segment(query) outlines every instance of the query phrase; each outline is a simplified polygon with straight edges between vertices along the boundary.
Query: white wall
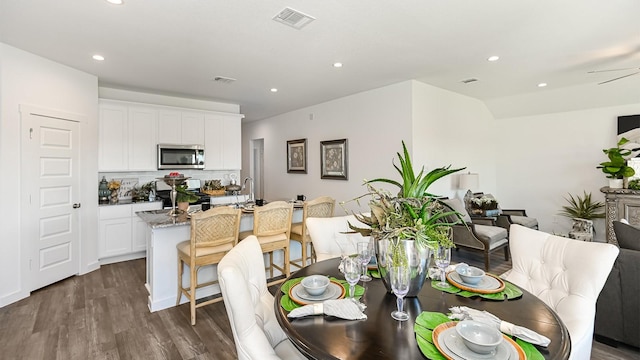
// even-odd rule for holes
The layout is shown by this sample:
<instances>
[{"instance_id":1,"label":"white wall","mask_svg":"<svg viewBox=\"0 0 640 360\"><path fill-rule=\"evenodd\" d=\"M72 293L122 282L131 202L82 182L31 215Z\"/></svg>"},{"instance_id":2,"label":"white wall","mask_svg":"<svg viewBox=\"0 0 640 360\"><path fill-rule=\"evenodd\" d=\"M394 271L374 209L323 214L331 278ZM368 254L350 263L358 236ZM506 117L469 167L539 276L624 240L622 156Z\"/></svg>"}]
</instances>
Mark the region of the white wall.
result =
<instances>
[{"instance_id":1,"label":"white wall","mask_svg":"<svg viewBox=\"0 0 640 360\"><path fill-rule=\"evenodd\" d=\"M458 176L463 172L479 173L479 188L470 190L476 191L480 190L489 193L495 193L496 185L496 143L495 120L482 101L420 82L414 80L412 93L413 115L413 160L416 171L424 164L426 173L438 167L451 165L451 169L467 167L465 170L439 180L430 187L430 193L451 197L463 197L467 189L458 189Z\"/></svg>"},{"instance_id":2,"label":"white wall","mask_svg":"<svg viewBox=\"0 0 640 360\"><path fill-rule=\"evenodd\" d=\"M250 139L264 139L264 154L265 200L291 199L297 194L304 194L310 199L318 196L327 195L334 197L337 202L348 200L365 193L366 189L362 184L364 179L383 177L398 179L399 177L392 165L392 161L396 154L402 150L401 141L405 140L410 149L411 143L411 98L412 82L408 81L360 93L273 117L265 120L243 124L243 177L249 175ZM320 141L341 139L348 138L349 168L349 181L320 179ZM307 174L289 174L286 170L286 140L307 138ZM335 214L340 215L344 213L341 207L337 205ZM313 120L309 119L309 114L313 114ZM354 204L348 208L356 208Z\"/></svg>"},{"instance_id":3,"label":"white wall","mask_svg":"<svg viewBox=\"0 0 640 360\"><path fill-rule=\"evenodd\" d=\"M598 190L608 184L604 174L595 167L606 158L601 149L615 146L617 129L617 117L623 115L640 114L640 101L636 104L500 119L496 128L498 152L496 157L497 175L497 187L496 196L503 208L526 208L528 215L537 217L541 230L548 232L568 233L570 226L570 219L555 215L566 202L563 198L569 193L582 196L583 191L591 192L593 200L604 201L604 195ZM596 239L604 240L605 233L603 220L596 220Z\"/></svg>"},{"instance_id":4,"label":"white wall","mask_svg":"<svg viewBox=\"0 0 640 360\"><path fill-rule=\"evenodd\" d=\"M21 168L20 159L20 123L19 104L25 104L84 115L87 121L81 125L81 153L80 157L81 189L81 254L79 274L97 268L97 211L97 142L97 111L98 89L96 77L53 62L7 45L0 43L0 174L0 228L2 232L0 247L0 273L4 274L0 279L0 307L29 295L28 280L28 261L23 261L27 252L30 239L22 239L20 225Z\"/></svg>"}]
</instances>

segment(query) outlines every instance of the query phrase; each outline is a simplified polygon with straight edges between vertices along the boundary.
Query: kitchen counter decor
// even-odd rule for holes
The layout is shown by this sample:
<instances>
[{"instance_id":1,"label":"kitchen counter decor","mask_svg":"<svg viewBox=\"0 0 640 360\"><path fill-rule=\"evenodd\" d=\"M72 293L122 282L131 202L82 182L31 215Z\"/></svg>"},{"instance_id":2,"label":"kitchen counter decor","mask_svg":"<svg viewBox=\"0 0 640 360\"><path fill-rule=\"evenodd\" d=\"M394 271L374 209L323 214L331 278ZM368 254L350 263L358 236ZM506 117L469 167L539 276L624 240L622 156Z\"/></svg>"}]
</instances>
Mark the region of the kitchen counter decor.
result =
<instances>
[{"instance_id":1,"label":"kitchen counter decor","mask_svg":"<svg viewBox=\"0 0 640 360\"><path fill-rule=\"evenodd\" d=\"M206 181L201 189L201 192L208 195L213 196L221 196L225 195L225 189L223 185L222 187L221 180L215 179L213 180L208 180Z\"/></svg>"},{"instance_id":2,"label":"kitchen counter decor","mask_svg":"<svg viewBox=\"0 0 640 360\"><path fill-rule=\"evenodd\" d=\"M108 184L108 188L110 192L110 204L114 204L118 203L119 197L118 199L119 194L119 190L121 185L121 182L117 180L112 179Z\"/></svg>"}]
</instances>

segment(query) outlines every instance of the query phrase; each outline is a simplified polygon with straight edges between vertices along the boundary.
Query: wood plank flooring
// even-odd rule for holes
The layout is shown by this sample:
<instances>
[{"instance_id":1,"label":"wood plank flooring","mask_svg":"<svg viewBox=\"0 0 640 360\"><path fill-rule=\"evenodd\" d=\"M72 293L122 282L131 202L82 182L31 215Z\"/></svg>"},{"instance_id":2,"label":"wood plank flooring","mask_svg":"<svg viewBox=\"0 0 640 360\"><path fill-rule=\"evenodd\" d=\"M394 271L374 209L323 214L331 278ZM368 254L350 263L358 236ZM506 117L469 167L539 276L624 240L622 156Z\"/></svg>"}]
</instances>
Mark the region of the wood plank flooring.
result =
<instances>
[{"instance_id":1,"label":"wood plank flooring","mask_svg":"<svg viewBox=\"0 0 640 360\"><path fill-rule=\"evenodd\" d=\"M111 359L115 360L136 359L168 359L174 360L236 359L236 352L232 334L223 302L197 309L197 325L190 325L188 304L150 314L147 305L147 293L144 287L145 260L141 259L103 266L98 270L88 274L67 279L34 292L30 297L0 309L0 359L56 359ZM617 348L594 342L592 360L615 359L640 359L640 353L637 349ZM452 257L455 262L463 261L476 266L482 266L482 254L461 250L453 253ZM492 272L499 274L509 269L511 264L505 261L499 253L492 257ZM269 289L274 293L278 286L274 286Z\"/></svg>"}]
</instances>

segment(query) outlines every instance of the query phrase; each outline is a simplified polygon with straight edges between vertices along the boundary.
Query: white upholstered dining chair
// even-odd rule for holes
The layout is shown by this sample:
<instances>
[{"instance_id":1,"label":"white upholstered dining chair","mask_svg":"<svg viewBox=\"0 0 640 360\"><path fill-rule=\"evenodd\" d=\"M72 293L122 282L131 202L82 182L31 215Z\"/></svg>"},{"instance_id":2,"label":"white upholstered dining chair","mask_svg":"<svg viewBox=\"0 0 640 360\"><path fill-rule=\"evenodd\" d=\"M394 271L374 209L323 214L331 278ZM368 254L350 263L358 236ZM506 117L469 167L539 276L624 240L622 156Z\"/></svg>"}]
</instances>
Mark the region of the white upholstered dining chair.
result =
<instances>
[{"instance_id":1,"label":"white upholstered dining chair","mask_svg":"<svg viewBox=\"0 0 640 360\"><path fill-rule=\"evenodd\" d=\"M502 275L503 278L519 286L538 297L556 312L568 329L571 339L571 360L586 360L590 359L594 326L596 303L598 296L604 285L620 250L614 245L605 243L585 242L553 235L518 225L512 225L510 229L510 245L513 267L506 273Z\"/></svg>"},{"instance_id":2,"label":"white upholstered dining chair","mask_svg":"<svg viewBox=\"0 0 640 360\"><path fill-rule=\"evenodd\" d=\"M354 215L342 216L323 218L307 218L306 223L307 230L311 239L315 252L317 261L320 261L336 257L340 257L342 253L349 254L356 253L356 243L364 238L359 233L351 234L346 233L352 231L349 227L349 223L355 226L362 227L369 227L358 221Z\"/></svg>"},{"instance_id":3,"label":"white upholstered dining chair","mask_svg":"<svg viewBox=\"0 0 640 360\"><path fill-rule=\"evenodd\" d=\"M218 276L220 287L228 317L230 322L239 360L306 359L303 355L295 348L281 328L275 316L274 309L274 298L268 290L264 268L264 261L261 246L256 237L252 235L239 242L218 264Z\"/></svg>"}]
</instances>

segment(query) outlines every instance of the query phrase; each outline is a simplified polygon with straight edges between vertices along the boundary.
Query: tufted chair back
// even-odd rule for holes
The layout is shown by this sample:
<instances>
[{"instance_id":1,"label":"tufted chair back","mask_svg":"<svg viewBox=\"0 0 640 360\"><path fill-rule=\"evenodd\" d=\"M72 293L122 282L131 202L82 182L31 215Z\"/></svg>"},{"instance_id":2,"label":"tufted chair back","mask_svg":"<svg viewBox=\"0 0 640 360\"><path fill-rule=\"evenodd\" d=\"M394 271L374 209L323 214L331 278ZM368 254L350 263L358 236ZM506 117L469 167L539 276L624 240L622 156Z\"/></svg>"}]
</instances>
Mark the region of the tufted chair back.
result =
<instances>
[{"instance_id":1,"label":"tufted chair back","mask_svg":"<svg viewBox=\"0 0 640 360\"><path fill-rule=\"evenodd\" d=\"M315 250L317 261L320 261L336 257L340 257L343 251L347 254L356 253L356 242L362 239L362 235L358 233L352 234L345 234L345 232L350 232L349 223L355 226L362 227L369 227L367 225L360 222L356 219L354 215L348 215L346 216L341 216L325 218L315 218L311 217L306 219L306 226Z\"/></svg>"},{"instance_id":2,"label":"tufted chair back","mask_svg":"<svg viewBox=\"0 0 640 360\"><path fill-rule=\"evenodd\" d=\"M287 338L277 321L274 311L274 298L269 292L267 287L263 256L260 244L255 236L251 235L240 242L221 260L218 266L218 278L227 313L231 326L236 347L238 360L264 359L268 360L283 359L304 359Z\"/></svg>"},{"instance_id":3,"label":"tufted chair back","mask_svg":"<svg viewBox=\"0 0 640 360\"><path fill-rule=\"evenodd\" d=\"M604 285L619 251L613 244L585 242L552 235L518 225L510 225L510 244L513 268L501 277L512 282L538 297L556 312L567 327L571 338L571 352L570 359L581 360L590 360L595 314L595 306L598 296Z\"/></svg>"}]
</instances>

